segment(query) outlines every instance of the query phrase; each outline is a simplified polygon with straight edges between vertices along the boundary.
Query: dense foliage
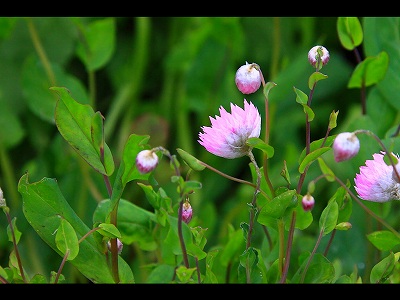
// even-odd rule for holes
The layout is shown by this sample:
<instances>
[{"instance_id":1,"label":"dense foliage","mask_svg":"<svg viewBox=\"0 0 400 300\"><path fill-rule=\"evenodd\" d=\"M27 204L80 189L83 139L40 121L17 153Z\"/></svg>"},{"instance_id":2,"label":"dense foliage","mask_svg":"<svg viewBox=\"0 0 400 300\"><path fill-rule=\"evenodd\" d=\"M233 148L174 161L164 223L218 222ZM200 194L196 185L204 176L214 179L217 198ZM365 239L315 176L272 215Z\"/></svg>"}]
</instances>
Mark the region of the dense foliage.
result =
<instances>
[{"instance_id":1,"label":"dense foliage","mask_svg":"<svg viewBox=\"0 0 400 300\"><path fill-rule=\"evenodd\" d=\"M9 282L55 282L78 283L115 281L115 244L108 258L106 240L120 238L125 246L117 259L121 282L150 283L188 282L219 283L273 283L281 281L282 247L286 250L292 210L297 210L300 224L295 229L286 282L352 282L400 282L399 236L384 235L389 231L385 225L398 230L400 223L398 201L379 203L350 199L348 191L354 193L354 178L360 167L383 147L372 136L360 135L360 152L350 160L335 163L331 147L337 133L364 130L374 133L395 154L399 148L398 133L400 102L397 98L400 93L399 17L350 19L355 27L343 28L347 18L325 17L21 17L1 17L0 22L0 184L8 208L0 217L0 277ZM265 90L244 96L235 86L235 72L247 62L259 64L265 80L275 86L268 91L270 132L268 143L275 151L268 159L269 179L277 190L277 201L283 201L287 210L272 221L265 210L254 224L251 252L246 246L250 205L255 186L231 180L208 168L189 166L187 161L194 158L226 174L250 182L254 181L255 172L247 157L225 159L209 153L198 142L201 127L210 125L210 117L217 115L220 105L228 109L231 102L242 107L244 98L258 106L265 127ZM319 82L312 95L311 141L320 141L331 125L326 151L308 160L306 178L298 195L294 194L304 157L307 108L301 97L310 92L310 78ZM162 146L159 164L150 174L142 174L135 169L135 158L140 150ZM306 55L314 45L323 45L329 50L330 60L321 71L326 78L311 76L315 70ZM330 203L349 204L339 218L352 225L342 230L328 216L334 209ZM193 213L191 222L182 224L177 212L183 196L189 198ZM302 217L301 196L311 189L316 205ZM253 152L261 167L265 151L257 144ZM179 228L183 230L188 259L181 249ZM323 173L334 174L344 185L328 177L314 182ZM260 204L265 206L267 198L259 194ZM10 222L17 240L11 241ZM311 252L314 258L305 268ZM282 231L286 242L280 245ZM104 254L96 248L104 245ZM331 126L333 111L336 123Z\"/></svg>"}]
</instances>

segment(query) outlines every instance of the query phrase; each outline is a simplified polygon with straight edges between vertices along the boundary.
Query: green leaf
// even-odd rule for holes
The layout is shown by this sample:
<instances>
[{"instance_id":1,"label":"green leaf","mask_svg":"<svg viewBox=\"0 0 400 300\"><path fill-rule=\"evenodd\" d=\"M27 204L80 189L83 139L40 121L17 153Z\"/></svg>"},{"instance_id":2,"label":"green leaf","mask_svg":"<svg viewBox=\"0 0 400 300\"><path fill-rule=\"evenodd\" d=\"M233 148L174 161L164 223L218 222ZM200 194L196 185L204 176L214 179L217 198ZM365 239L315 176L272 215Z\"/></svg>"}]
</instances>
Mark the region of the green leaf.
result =
<instances>
[{"instance_id":1,"label":"green leaf","mask_svg":"<svg viewBox=\"0 0 400 300\"><path fill-rule=\"evenodd\" d=\"M330 182L334 182L335 180L335 175L331 169L327 166L324 160L320 157L316 158L318 159L319 166L321 170L321 172L325 175L325 179Z\"/></svg>"},{"instance_id":2,"label":"green leaf","mask_svg":"<svg viewBox=\"0 0 400 300\"><path fill-rule=\"evenodd\" d=\"M138 170L135 163L137 154L141 151L149 148L147 142L151 136L146 135L144 136L139 135L131 134L128 139L124 147L121 163L114 181L112 194L111 199L110 212L114 209L118 202L121 197L126 185L129 181L136 180L147 180L151 173L141 174Z\"/></svg>"},{"instance_id":3,"label":"green leaf","mask_svg":"<svg viewBox=\"0 0 400 300\"><path fill-rule=\"evenodd\" d=\"M300 173L304 173L305 169L315 161L319 157L326 152L332 148L329 147L323 147L309 153L300 164L299 169L299 171Z\"/></svg>"},{"instance_id":4,"label":"green leaf","mask_svg":"<svg viewBox=\"0 0 400 300\"><path fill-rule=\"evenodd\" d=\"M11 222L11 223L13 230L14 236L17 244L19 243L20 239L20 238L22 234L18 229L18 227L16 225L16 217L14 217ZM9 224L7 227L7 232L8 240L11 242L13 242L13 237L10 226Z\"/></svg>"},{"instance_id":5,"label":"green leaf","mask_svg":"<svg viewBox=\"0 0 400 300\"><path fill-rule=\"evenodd\" d=\"M67 260L72 260L78 255L79 251L79 245L77 236L74 229L68 221L62 218L56 234L55 240L57 247L64 256L68 252Z\"/></svg>"},{"instance_id":6,"label":"green leaf","mask_svg":"<svg viewBox=\"0 0 400 300\"><path fill-rule=\"evenodd\" d=\"M332 135L334 136L328 136L326 140L324 139L326 138L322 138L318 140L311 142L310 147L310 152L313 152L323 146L327 146L327 147L331 146L336 136L337 135ZM302 151L302 152L299 157L299 164L303 161L306 155L306 149L305 147Z\"/></svg>"},{"instance_id":7,"label":"green leaf","mask_svg":"<svg viewBox=\"0 0 400 300\"><path fill-rule=\"evenodd\" d=\"M328 77L328 76L319 72L314 72L314 74L313 72L309 78L308 85L308 86L310 90L312 90L317 82L321 80L329 78Z\"/></svg>"},{"instance_id":8,"label":"green leaf","mask_svg":"<svg viewBox=\"0 0 400 300\"><path fill-rule=\"evenodd\" d=\"M320 230L323 232L323 236L327 235L328 234L333 230L334 230L337 224L338 214L338 204L334 201L330 201L327 206L323 211L320 218L319 223Z\"/></svg>"},{"instance_id":9,"label":"green leaf","mask_svg":"<svg viewBox=\"0 0 400 300\"><path fill-rule=\"evenodd\" d=\"M276 86L276 83L272 82L267 82L264 87L263 89L263 93L266 99L268 99L268 96L271 89Z\"/></svg>"},{"instance_id":10,"label":"green leaf","mask_svg":"<svg viewBox=\"0 0 400 300\"><path fill-rule=\"evenodd\" d=\"M152 231L157 220L154 214L124 199L120 199L117 213L119 238L124 245L128 245L136 243L139 248L145 251L153 251L158 247ZM105 199L99 203L93 215L93 222L96 223L105 221L107 216L107 212L111 203L109 199Z\"/></svg>"},{"instance_id":11,"label":"green leaf","mask_svg":"<svg viewBox=\"0 0 400 300\"><path fill-rule=\"evenodd\" d=\"M282 218L284 215L285 211L293 205L293 200L297 201L296 196L296 190L289 190L280 194L274 198L269 202L261 208L257 221L261 224L269 226L271 223L276 223L276 220Z\"/></svg>"},{"instance_id":12,"label":"green leaf","mask_svg":"<svg viewBox=\"0 0 400 300\"><path fill-rule=\"evenodd\" d=\"M296 102L303 105L308 103L308 96L302 91L294 87L293 88L296 94Z\"/></svg>"},{"instance_id":13,"label":"green leaf","mask_svg":"<svg viewBox=\"0 0 400 300\"><path fill-rule=\"evenodd\" d=\"M363 61L357 65L352 74L347 86L349 88L360 88L364 85L366 87L376 84L381 81L385 77L389 64L389 56L385 51L381 51L377 56L372 57L368 57Z\"/></svg>"},{"instance_id":14,"label":"green leaf","mask_svg":"<svg viewBox=\"0 0 400 300\"><path fill-rule=\"evenodd\" d=\"M115 28L115 18L104 18L104 19L93 21L88 26L84 26L83 29L84 41L78 44L77 50L77 54L84 64L87 70L91 72L98 70L106 64L111 58L114 52L116 31Z\"/></svg>"},{"instance_id":15,"label":"green leaf","mask_svg":"<svg viewBox=\"0 0 400 300\"><path fill-rule=\"evenodd\" d=\"M248 146L262 150L265 154L267 158L269 158L273 157L274 153L274 148L266 143L262 140L259 138L254 137L247 139L246 143Z\"/></svg>"},{"instance_id":16,"label":"green leaf","mask_svg":"<svg viewBox=\"0 0 400 300\"><path fill-rule=\"evenodd\" d=\"M114 164L111 152L106 143L104 143L104 164L100 154L103 150L99 149L99 143L98 139L102 140L102 129L98 123L99 121L99 116L96 116L92 108L88 105L83 105L74 100L67 89L63 87L51 87L50 89L55 91L58 94L59 98L56 105L55 114L55 119L58 130L63 137L81 156L85 161L101 174L110 176L114 170ZM93 131L101 130L100 133Z\"/></svg>"},{"instance_id":17,"label":"green leaf","mask_svg":"<svg viewBox=\"0 0 400 300\"><path fill-rule=\"evenodd\" d=\"M98 227L102 228L97 231L102 235L106 237L115 238L117 238L121 239L122 238L121 234L117 228L112 224L104 223L102 223L98 225Z\"/></svg>"},{"instance_id":18,"label":"green leaf","mask_svg":"<svg viewBox=\"0 0 400 300\"><path fill-rule=\"evenodd\" d=\"M85 86L79 79L66 72L62 67L56 64L52 64L49 66L54 74L54 82L49 78L42 63L40 63L36 57L29 57L24 63L22 71L22 90L28 106L33 113L41 119L49 123L54 124L54 113L57 100L57 95L49 90L49 88L55 85L68 87L72 94L83 104L88 104L89 100Z\"/></svg>"},{"instance_id":19,"label":"green leaf","mask_svg":"<svg viewBox=\"0 0 400 300\"><path fill-rule=\"evenodd\" d=\"M363 38L363 33L360 21L357 17L338 17L337 22L337 28L339 39L343 47L348 50L352 50L362 44Z\"/></svg>"},{"instance_id":20,"label":"green leaf","mask_svg":"<svg viewBox=\"0 0 400 300\"><path fill-rule=\"evenodd\" d=\"M332 283L335 277L335 269L333 265L325 256L320 253L316 253L310 263L308 260L309 256L310 255L304 256L303 262L300 267L296 273L293 277L291 283ZM304 272L308 262L309 262L306 272L308 272L304 276L304 280L302 280L303 276L303 272Z\"/></svg>"},{"instance_id":21,"label":"green leaf","mask_svg":"<svg viewBox=\"0 0 400 300\"><path fill-rule=\"evenodd\" d=\"M185 151L179 148L177 148L177 151L178 153L185 162L186 162L189 167L196 171L201 171L205 169L205 167L201 162L201 161L196 158Z\"/></svg>"},{"instance_id":22,"label":"green leaf","mask_svg":"<svg viewBox=\"0 0 400 300\"><path fill-rule=\"evenodd\" d=\"M390 231L383 230L381 231L376 231L371 233L367 235L368 240L377 248L381 251L389 251L393 249L396 246L400 244L400 238L396 235Z\"/></svg>"},{"instance_id":23,"label":"green leaf","mask_svg":"<svg viewBox=\"0 0 400 300\"><path fill-rule=\"evenodd\" d=\"M181 283L189 283L191 279L191 278L197 269L198 268L187 268L184 266L179 266L176 270L176 274L178 278Z\"/></svg>"},{"instance_id":24,"label":"green leaf","mask_svg":"<svg viewBox=\"0 0 400 300\"><path fill-rule=\"evenodd\" d=\"M57 181L53 179L45 178L38 182L32 183L28 183L28 175L24 174L21 178L18 184L18 191L22 195L23 205L23 212L28 222L39 236L56 252L63 258L64 254L57 247L54 234L60 226L62 219L65 219L73 228L79 240L91 230L77 215L65 199L58 186ZM70 261L81 273L91 281L95 283L115 283L109 266L109 262L107 258L104 254L102 245L97 243L93 235L88 235L79 245L79 253L74 259ZM133 274L128 264L119 256L120 278L121 282L134 282Z\"/></svg>"},{"instance_id":25,"label":"green leaf","mask_svg":"<svg viewBox=\"0 0 400 300\"><path fill-rule=\"evenodd\" d=\"M384 258L373 267L370 274L370 283L389 283L389 277L392 273L394 270L395 264L398 260L392 251L388 256Z\"/></svg>"}]
</instances>

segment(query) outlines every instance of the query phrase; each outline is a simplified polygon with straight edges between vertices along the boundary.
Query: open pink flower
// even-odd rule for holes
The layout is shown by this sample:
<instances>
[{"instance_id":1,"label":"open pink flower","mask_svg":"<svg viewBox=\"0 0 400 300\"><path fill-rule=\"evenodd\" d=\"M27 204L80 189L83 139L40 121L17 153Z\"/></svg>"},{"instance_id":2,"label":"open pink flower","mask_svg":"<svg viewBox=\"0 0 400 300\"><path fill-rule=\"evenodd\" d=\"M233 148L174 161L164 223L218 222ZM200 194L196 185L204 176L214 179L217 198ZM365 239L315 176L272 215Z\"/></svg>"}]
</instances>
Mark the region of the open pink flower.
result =
<instances>
[{"instance_id":1,"label":"open pink flower","mask_svg":"<svg viewBox=\"0 0 400 300\"><path fill-rule=\"evenodd\" d=\"M199 143L206 148L206 150L215 155L225 158L231 159L240 157L248 154L249 148L245 141L252 137L259 137L261 129L261 117L256 107L250 102L249 104L244 98L244 110L231 102L231 113L229 113L221 106L219 110L220 112L220 116L210 117L211 127L201 126L203 132L199 132Z\"/></svg>"},{"instance_id":2,"label":"open pink flower","mask_svg":"<svg viewBox=\"0 0 400 300\"><path fill-rule=\"evenodd\" d=\"M356 174L355 180L355 189L361 199L376 202L386 202L392 200L400 200L400 183L399 183L391 165L387 165L384 160L385 152L373 154L373 160L367 160L364 166L360 166L360 174ZM395 167L398 169L399 164Z\"/></svg>"}]
</instances>

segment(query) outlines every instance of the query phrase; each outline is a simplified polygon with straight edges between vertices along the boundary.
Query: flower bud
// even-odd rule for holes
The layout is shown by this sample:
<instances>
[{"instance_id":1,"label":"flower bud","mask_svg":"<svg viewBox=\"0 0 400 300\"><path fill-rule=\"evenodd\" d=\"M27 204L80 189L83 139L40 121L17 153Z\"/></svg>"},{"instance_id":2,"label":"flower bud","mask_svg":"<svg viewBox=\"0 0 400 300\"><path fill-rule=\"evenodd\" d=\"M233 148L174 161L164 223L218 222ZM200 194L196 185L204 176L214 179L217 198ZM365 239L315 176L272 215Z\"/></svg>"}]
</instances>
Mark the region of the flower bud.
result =
<instances>
[{"instance_id":1,"label":"flower bud","mask_svg":"<svg viewBox=\"0 0 400 300\"><path fill-rule=\"evenodd\" d=\"M307 194L302 198L302 206L304 210L305 211L309 211L313 209L315 202L313 195Z\"/></svg>"},{"instance_id":2,"label":"flower bud","mask_svg":"<svg viewBox=\"0 0 400 300\"><path fill-rule=\"evenodd\" d=\"M192 217L192 208L189 202L187 201L185 201L182 208L182 220L187 224L191 221Z\"/></svg>"},{"instance_id":3,"label":"flower bud","mask_svg":"<svg viewBox=\"0 0 400 300\"><path fill-rule=\"evenodd\" d=\"M246 64L241 66L236 72L235 81L237 88L244 94L250 94L255 92L260 88L261 84L261 76L258 65L254 63L250 64L246 62Z\"/></svg>"},{"instance_id":4,"label":"flower bud","mask_svg":"<svg viewBox=\"0 0 400 300\"><path fill-rule=\"evenodd\" d=\"M323 65L327 64L330 58L329 52L325 47L318 45L313 47L312 47L308 53L308 59L310 63L312 66L318 68L316 69L321 69Z\"/></svg>"},{"instance_id":5,"label":"flower bud","mask_svg":"<svg viewBox=\"0 0 400 300\"><path fill-rule=\"evenodd\" d=\"M155 169L158 163L158 157L156 153L154 151L150 150L141 150L136 157L136 166L140 173L145 174L150 172Z\"/></svg>"},{"instance_id":6,"label":"flower bud","mask_svg":"<svg viewBox=\"0 0 400 300\"><path fill-rule=\"evenodd\" d=\"M123 244L117 237L117 244L118 254L121 254L123 248ZM111 243L109 240L107 243L108 250L111 251Z\"/></svg>"},{"instance_id":7,"label":"flower bud","mask_svg":"<svg viewBox=\"0 0 400 300\"><path fill-rule=\"evenodd\" d=\"M0 207L2 207L6 206L6 203L4 198L2 189L0 187Z\"/></svg>"},{"instance_id":8,"label":"flower bud","mask_svg":"<svg viewBox=\"0 0 400 300\"><path fill-rule=\"evenodd\" d=\"M337 135L333 143L333 147L334 157L336 162L339 162L351 159L352 158L359 152L360 147L360 143L358 138L355 133L351 132L344 132Z\"/></svg>"},{"instance_id":9,"label":"flower bud","mask_svg":"<svg viewBox=\"0 0 400 300\"><path fill-rule=\"evenodd\" d=\"M349 222L342 222L338 224L337 224L335 228L335 229L340 230L348 230L352 228L352 224Z\"/></svg>"}]
</instances>

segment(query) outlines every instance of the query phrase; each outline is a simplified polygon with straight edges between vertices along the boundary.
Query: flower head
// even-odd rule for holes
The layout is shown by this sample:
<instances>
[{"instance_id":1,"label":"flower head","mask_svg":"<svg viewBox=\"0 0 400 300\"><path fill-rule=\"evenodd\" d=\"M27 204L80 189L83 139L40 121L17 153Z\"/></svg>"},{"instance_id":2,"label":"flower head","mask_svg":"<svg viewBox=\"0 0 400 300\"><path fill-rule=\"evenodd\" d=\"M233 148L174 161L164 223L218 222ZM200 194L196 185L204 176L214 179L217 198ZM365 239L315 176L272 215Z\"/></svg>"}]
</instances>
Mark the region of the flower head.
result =
<instances>
[{"instance_id":1,"label":"flower head","mask_svg":"<svg viewBox=\"0 0 400 300\"><path fill-rule=\"evenodd\" d=\"M364 166L360 166L360 173L355 176L355 189L360 199L376 202L386 202L392 200L400 200L400 184L397 179L397 176L394 175L394 171L392 166L385 163L384 159L385 152L373 154L373 160L367 160ZM395 169L399 169L399 164L398 162ZM399 158L396 154L397 160Z\"/></svg>"},{"instance_id":2,"label":"flower head","mask_svg":"<svg viewBox=\"0 0 400 300\"><path fill-rule=\"evenodd\" d=\"M237 71L235 77L235 82L238 89L244 94L250 94L255 92L260 88L261 82L261 76L258 65L254 63L250 64L246 62L246 64L241 66Z\"/></svg>"},{"instance_id":3,"label":"flower head","mask_svg":"<svg viewBox=\"0 0 400 300\"><path fill-rule=\"evenodd\" d=\"M351 159L352 158L359 152L360 147L360 143L358 138L355 133L351 132L343 132L339 134L338 134L335 139L333 143L333 147L334 157L336 162L339 162Z\"/></svg>"},{"instance_id":4,"label":"flower head","mask_svg":"<svg viewBox=\"0 0 400 300\"><path fill-rule=\"evenodd\" d=\"M321 69L322 66L327 64L329 62L330 56L329 51L323 46L318 45L311 48L308 53L308 59L311 65L316 68Z\"/></svg>"},{"instance_id":5,"label":"flower head","mask_svg":"<svg viewBox=\"0 0 400 300\"><path fill-rule=\"evenodd\" d=\"M249 152L249 148L245 141L252 137L259 137L261 129L261 117L256 107L251 102L249 103L244 99L244 110L231 102L231 113L229 113L221 106L219 110L220 112L220 116L210 117L211 127L203 126L201 127L203 131L199 133L199 143L206 148L206 150L215 155L225 158L231 159L240 157L245 155Z\"/></svg>"},{"instance_id":6,"label":"flower head","mask_svg":"<svg viewBox=\"0 0 400 300\"><path fill-rule=\"evenodd\" d=\"M145 174L150 172L155 169L158 163L158 157L155 151L149 150L141 150L136 157L136 166L140 173Z\"/></svg>"},{"instance_id":7,"label":"flower head","mask_svg":"<svg viewBox=\"0 0 400 300\"><path fill-rule=\"evenodd\" d=\"M182 216L182 220L187 224L189 223L192 218L192 212L193 214L192 208L189 202L187 201L186 200L183 204Z\"/></svg>"},{"instance_id":8,"label":"flower head","mask_svg":"<svg viewBox=\"0 0 400 300\"><path fill-rule=\"evenodd\" d=\"M314 197L312 195L308 194L306 194L302 199L302 206L304 211L310 211L314 207L315 201Z\"/></svg>"}]
</instances>

